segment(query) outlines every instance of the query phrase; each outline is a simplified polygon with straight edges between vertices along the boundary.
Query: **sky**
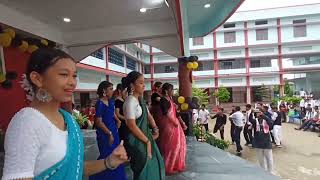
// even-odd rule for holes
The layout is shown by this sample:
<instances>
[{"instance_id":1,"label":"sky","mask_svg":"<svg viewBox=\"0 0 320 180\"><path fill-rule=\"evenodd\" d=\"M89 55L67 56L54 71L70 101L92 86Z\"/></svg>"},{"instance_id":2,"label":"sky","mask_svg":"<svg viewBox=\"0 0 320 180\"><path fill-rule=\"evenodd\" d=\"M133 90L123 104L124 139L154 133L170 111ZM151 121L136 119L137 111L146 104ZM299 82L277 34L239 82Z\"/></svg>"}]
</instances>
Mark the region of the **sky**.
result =
<instances>
[{"instance_id":1,"label":"sky","mask_svg":"<svg viewBox=\"0 0 320 180\"><path fill-rule=\"evenodd\" d=\"M243 11L250 10L261 9L277 7L282 7L287 6L298 5L307 4L320 3L320 0L245 0L242 5L241 5L237 11Z\"/></svg>"}]
</instances>

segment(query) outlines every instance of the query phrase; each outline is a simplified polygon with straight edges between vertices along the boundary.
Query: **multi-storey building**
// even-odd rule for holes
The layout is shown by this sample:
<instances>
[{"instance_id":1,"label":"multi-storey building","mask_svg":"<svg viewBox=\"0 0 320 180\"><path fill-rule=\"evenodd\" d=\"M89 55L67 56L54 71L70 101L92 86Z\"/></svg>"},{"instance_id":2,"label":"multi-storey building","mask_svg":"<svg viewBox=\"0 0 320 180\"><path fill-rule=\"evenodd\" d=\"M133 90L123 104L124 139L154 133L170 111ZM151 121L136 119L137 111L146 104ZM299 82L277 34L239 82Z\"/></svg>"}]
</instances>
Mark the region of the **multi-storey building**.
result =
<instances>
[{"instance_id":1,"label":"multi-storey building","mask_svg":"<svg viewBox=\"0 0 320 180\"><path fill-rule=\"evenodd\" d=\"M122 77L134 70L142 73L144 72L145 64L149 64L150 60L150 46L145 45L140 43L134 43L132 44L126 44L110 46L107 46L94 52L94 53L82 60L81 63L78 63L78 84L77 89L74 95L74 99L76 104L80 104L83 106L88 105L91 101L96 99L96 91L98 86L101 81L107 80L113 83L115 88L117 84L121 82ZM149 90L151 89L150 81L146 81L146 89Z\"/></svg>"},{"instance_id":2,"label":"multi-storey building","mask_svg":"<svg viewBox=\"0 0 320 180\"><path fill-rule=\"evenodd\" d=\"M291 82L295 90L303 89L317 96L320 92L320 84L317 78L320 74L320 4L305 5L236 12L228 21L213 32L205 36L190 39L190 53L199 57L199 69L193 72L196 87L206 88L208 92L212 92L219 87L223 86L228 88L232 95L231 102L238 103L248 103L254 101L253 94L258 86L267 86L272 95L274 86L280 85L280 94L283 95L285 81ZM130 44L110 47L99 50L103 60L96 64L97 58L90 56L83 60L80 66L79 91L90 90L95 90L99 81L108 78L112 82L116 83L120 82L120 78L130 71L134 69L144 73L147 80L147 90L151 89L151 82L157 81L170 82L178 89L178 70L177 59L155 48L150 48L146 45L140 44Z\"/></svg>"}]
</instances>

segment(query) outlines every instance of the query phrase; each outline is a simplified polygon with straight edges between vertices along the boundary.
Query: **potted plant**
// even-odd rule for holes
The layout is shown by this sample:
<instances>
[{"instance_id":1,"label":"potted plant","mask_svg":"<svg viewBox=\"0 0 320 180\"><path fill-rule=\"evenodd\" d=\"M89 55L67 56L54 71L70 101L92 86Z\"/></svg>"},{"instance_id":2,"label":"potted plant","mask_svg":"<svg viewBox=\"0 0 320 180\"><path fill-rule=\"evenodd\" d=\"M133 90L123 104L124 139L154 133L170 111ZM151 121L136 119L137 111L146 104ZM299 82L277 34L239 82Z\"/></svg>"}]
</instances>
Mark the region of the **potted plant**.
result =
<instances>
[{"instance_id":1,"label":"potted plant","mask_svg":"<svg viewBox=\"0 0 320 180\"><path fill-rule=\"evenodd\" d=\"M73 115L73 117L77 122L81 129L85 129L90 128L90 124L87 116L80 113L75 113L75 112L71 115Z\"/></svg>"}]
</instances>

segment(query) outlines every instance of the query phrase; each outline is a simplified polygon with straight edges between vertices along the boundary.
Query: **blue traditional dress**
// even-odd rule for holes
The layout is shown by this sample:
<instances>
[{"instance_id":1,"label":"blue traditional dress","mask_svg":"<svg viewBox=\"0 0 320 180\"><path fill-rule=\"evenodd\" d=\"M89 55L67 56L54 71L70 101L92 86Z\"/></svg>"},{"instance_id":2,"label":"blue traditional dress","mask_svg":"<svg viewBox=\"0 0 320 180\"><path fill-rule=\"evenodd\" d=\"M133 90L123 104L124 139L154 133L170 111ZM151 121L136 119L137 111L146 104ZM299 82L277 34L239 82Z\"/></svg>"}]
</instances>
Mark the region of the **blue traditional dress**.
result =
<instances>
[{"instance_id":1,"label":"blue traditional dress","mask_svg":"<svg viewBox=\"0 0 320 180\"><path fill-rule=\"evenodd\" d=\"M102 121L108 129L112 132L114 139L114 143L110 146L109 141L108 135L107 135L99 128L97 128L97 141L100 154L97 160L104 159L112 153L112 152L120 143L117 125L116 126L114 115L115 107L114 103L115 105L114 99L110 99L108 103L108 106L100 100L97 101L96 106L96 118L102 118ZM90 176L90 180L104 180L108 179L113 180L127 180L125 172L124 165L120 165L114 170L110 170L108 169L102 172L92 176Z\"/></svg>"}]
</instances>

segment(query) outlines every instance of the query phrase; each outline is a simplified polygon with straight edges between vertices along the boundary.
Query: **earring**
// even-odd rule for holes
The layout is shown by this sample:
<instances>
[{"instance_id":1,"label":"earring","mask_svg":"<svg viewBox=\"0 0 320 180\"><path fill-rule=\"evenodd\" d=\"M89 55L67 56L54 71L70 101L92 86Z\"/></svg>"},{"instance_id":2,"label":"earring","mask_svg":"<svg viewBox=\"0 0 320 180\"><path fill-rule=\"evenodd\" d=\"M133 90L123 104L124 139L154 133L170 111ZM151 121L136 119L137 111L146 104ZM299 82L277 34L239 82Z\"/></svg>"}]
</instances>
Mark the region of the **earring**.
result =
<instances>
[{"instance_id":1,"label":"earring","mask_svg":"<svg viewBox=\"0 0 320 180\"><path fill-rule=\"evenodd\" d=\"M129 89L131 90L129 93L129 95L132 95L134 91L134 88Z\"/></svg>"},{"instance_id":2,"label":"earring","mask_svg":"<svg viewBox=\"0 0 320 180\"><path fill-rule=\"evenodd\" d=\"M44 102L48 102L52 100L52 96L44 89L40 88L40 90L39 88L36 94L36 97L39 101Z\"/></svg>"}]
</instances>

